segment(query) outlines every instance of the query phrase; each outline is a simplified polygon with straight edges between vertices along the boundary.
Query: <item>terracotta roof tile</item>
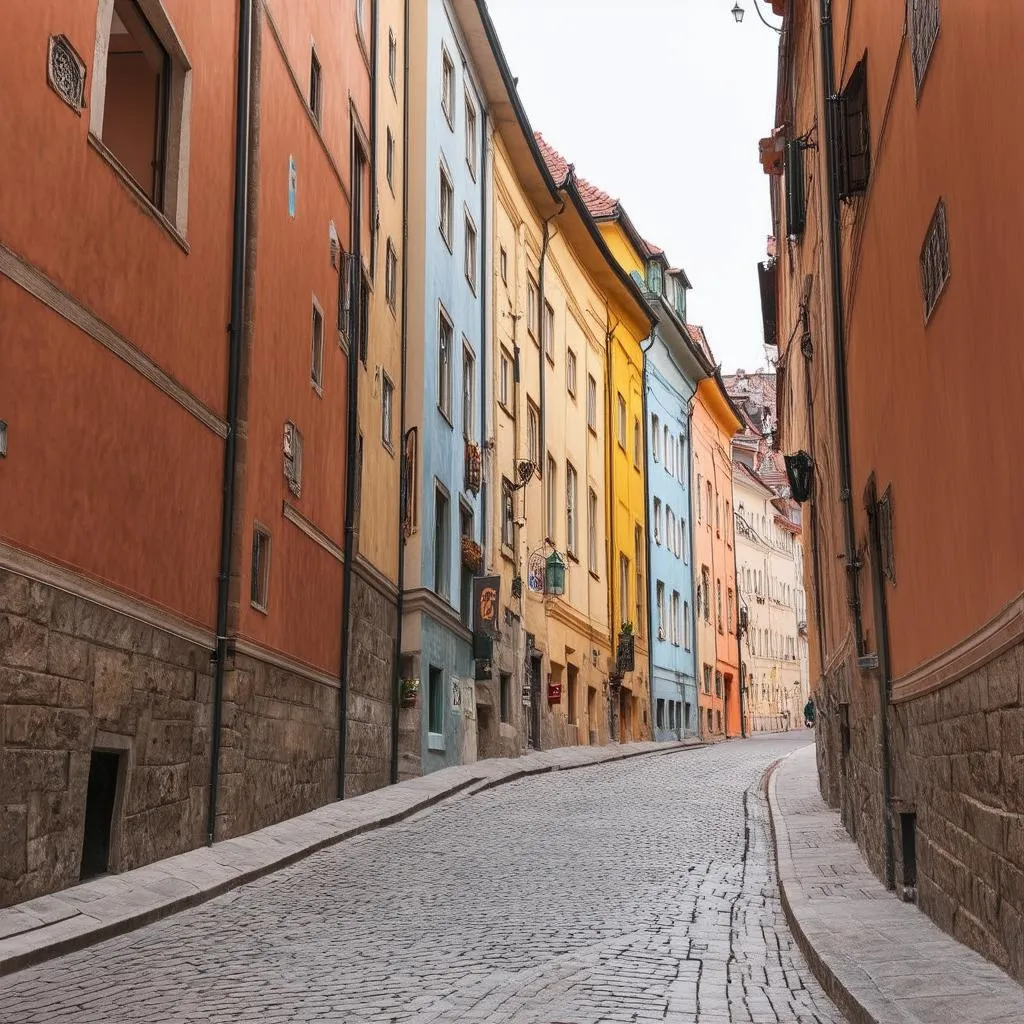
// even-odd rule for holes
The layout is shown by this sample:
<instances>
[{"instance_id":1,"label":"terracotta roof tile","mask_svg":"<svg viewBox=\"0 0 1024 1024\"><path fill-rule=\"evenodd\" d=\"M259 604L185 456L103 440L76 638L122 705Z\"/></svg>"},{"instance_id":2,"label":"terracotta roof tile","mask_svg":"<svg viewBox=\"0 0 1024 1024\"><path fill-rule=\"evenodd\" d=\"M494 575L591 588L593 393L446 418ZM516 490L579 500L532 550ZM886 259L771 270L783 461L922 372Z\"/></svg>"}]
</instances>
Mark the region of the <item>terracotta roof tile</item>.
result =
<instances>
[{"instance_id":1,"label":"terracotta roof tile","mask_svg":"<svg viewBox=\"0 0 1024 1024\"><path fill-rule=\"evenodd\" d=\"M717 365L717 361L711 349L704 330L702 326L697 325L685 324L686 328L691 339L704 353L713 365Z\"/></svg>"},{"instance_id":2,"label":"terracotta roof tile","mask_svg":"<svg viewBox=\"0 0 1024 1024\"><path fill-rule=\"evenodd\" d=\"M614 217L619 211L619 201L578 175L576 175L576 184L589 213L595 218ZM537 132L535 138L553 179L560 185L564 183L573 166L544 139L541 133Z\"/></svg>"}]
</instances>

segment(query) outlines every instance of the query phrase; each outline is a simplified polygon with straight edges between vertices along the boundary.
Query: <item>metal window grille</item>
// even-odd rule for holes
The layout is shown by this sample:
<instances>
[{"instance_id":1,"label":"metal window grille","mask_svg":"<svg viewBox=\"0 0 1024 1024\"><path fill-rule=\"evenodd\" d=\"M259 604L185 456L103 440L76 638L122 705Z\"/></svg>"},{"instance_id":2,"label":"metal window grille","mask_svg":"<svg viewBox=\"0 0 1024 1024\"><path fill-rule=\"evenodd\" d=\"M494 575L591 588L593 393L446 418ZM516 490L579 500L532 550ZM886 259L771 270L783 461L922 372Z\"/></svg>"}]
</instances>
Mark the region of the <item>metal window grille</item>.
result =
<instances>
[{"instance_id":1,"label":"metal window grille","mask_svg":"<svg viewBox=\"0 0 1024 1024\"><path fill-rule=\"evenodd\" d=\"M892 524L892 497L890 484L878 502L878 520L881 556L881 567L883 574L892 584L896 584L896 576Z\"/></svg>"},{"instance_id":2,"label":"metal window grille","mask_svg":"<svg viewBox=\"0 0 1024 1024\"><path fill-rule=\"evenodd\" d=\"M941 12L939 0L908 0L911 6L910 18L911 50L916 90L919 95L940 28Z\"/></svg>"},{"instance_id":3,"label":"metal window grille","mask_svg":"<svg viewBox=\"0 0 1024 1024\"><path fill-rule=\"evenodd\" d=\"M944 202L940 199L926 233L920 257L921 275L924 303L924 319L928 322L950 273L947 218Z\"/></svg>"}]
</instances>

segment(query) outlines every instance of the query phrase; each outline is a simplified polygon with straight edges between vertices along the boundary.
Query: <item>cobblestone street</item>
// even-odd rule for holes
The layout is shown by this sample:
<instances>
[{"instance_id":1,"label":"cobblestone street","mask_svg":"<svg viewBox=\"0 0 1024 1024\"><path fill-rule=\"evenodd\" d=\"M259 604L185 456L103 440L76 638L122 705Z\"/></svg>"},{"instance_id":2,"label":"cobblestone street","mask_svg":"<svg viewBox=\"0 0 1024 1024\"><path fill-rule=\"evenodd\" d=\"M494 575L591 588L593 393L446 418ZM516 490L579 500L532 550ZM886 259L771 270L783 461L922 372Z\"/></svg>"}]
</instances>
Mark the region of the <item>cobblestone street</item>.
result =
<instances>
[{"instance_id":1,"label":"cobblestone street","mask_svg":"<svg viewBox=\"0 0 1024 1024\"><path fill-rule=\"evenodd\" d=\"M464 1022L468 1024L596 1024L600 1022L830 1022L844 1019L817 985L785 924L774 879L766 804L758 783L769 764L807 739L762 738L526 779L473 796L456 797L403 823L338 845L191 911L0 981L0 1019L6 1024L189 1022Z\"/></svg>"}]
</instances>

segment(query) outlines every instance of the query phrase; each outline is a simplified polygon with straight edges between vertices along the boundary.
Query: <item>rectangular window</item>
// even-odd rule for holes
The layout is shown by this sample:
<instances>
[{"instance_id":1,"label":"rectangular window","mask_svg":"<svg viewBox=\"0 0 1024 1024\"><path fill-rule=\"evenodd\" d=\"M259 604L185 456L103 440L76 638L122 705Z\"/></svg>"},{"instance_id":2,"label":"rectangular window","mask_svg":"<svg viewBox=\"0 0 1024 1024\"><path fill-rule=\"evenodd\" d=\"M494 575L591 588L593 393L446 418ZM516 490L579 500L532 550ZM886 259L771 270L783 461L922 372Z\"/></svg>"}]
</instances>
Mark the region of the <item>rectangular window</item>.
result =
<instances>
[{"instance_id":1,"label":"rectangular window","mask_svg":"<svg viewBox=\"0 0 1024 1024\"><path fill-rule=\"evenodd\" d=\"M645 632L644 597L645 590L643 568L645 561L644 534L643 527L637 524L634 529L635 562L636 574L635 602L636 618L635 632L639 636L643 636Z\"/></svg>"},{"instance_id":2,"label":"rectangular window","mask_svg":"<svg viewBox=\"0 0 1024 1024\"><path fill-rule=\"evenodd\" d=\"M733 612L734 594L732 588L729 588L727 592L727 628L731 634L733 627Z\"/></svg>"},{"instance_id":3,"label":"rectangular window","mask_svg":"<svg viewBox=\"0 0 1024 1024\"><path fill-rule=\"evenodd\" d=\"M950 275L947 220L945 202L940 198L926 233L920 256L920 266L922 287L924 300L924 319L927 324Z\"/></svg>"},{"instance_id":4,"label":"rectangular window","mask_svg":"<svg viewBox=\"0 0 1024 1024\"><path fill-rule=\"evenodd\" d=\"M836 158L840 199L867 192L870 171L870 136L868 116L866 58L862 58L851 73L846 86L839 95L836 123Z\"/></svg>"},{"instance_id":5,"label":"rectangular window","mask_svg":"<svg viewBox=\"0 0 1024 1024\"><path fill-rule=\"evenodd\" d=\"M468 441L472 441L474 437L475 409L475 360L474 355L468 343L464 337L463 341L462 382L462 413L464 438Z\"/></svg>"},{"instance_id":6,"label":"rectangular window","mask_svg":"<svg viewBox=\"0 0 1024 1024\"><path fill-rule=\"evenodd\" d=\"M682 628L684 647L688 652L691 648L690 615L689 603L684 601L683 604L683 613Z\"/></svg>"},{"instance_id":7,"label":"rectangular window","mask_svg":"<svg viewBox=\"0 0 1024 1024\"><path fill-rule=\"evenodd\" d=\"M452 249L454 193L451 181L443 165L440 167L439 216L439 229L449 249Z\"/></svg>"},{"instance_id":8,"label":"rectangular window","mask_svg":"<svg viewBox=\"0 0 1024 1024\"><path fill-rule=\"evenodd\" d=\"M706 514L707 522L710 528L712 518L712 486L711 481L706 481Z\"/></svg>"},{"instance_id":9,"label":"rectangular window","mask_svg":"<svg viewBox=\"0 0 1024 1024\"><path fill-rule=\"evenodd\" d=\"M556 539L556 526L559 514L558 505L558 493L556 479L557 473L555 459L548 453L547 460L547 539L554 543Z\"/></svg>"},{"instance_id":10,"label":"rectangular window","mask_svg":"<svg viewBox=\"0 0 1024 1024\"><path fill-rule=\"evenodd\" d=\"M382 400L381 413L382 417L381 432L382 441L389 451L393 451L393 416L394 394L394 384L386 374L382 374Z\"/></svg>"},{"instance_id":11,"label":"rectangular window","mask_svg":"<svg viewBox=\"0 0 1024 1024\"><path fill-rule=\"evenodd\" d=\"M507 274L508 268L508 261L507 252L504 247L500 247L499 264L500 273L503 284L508 285L508 280Z\"/></svg>"},{"instance_id":12,"label":"rectangular window","mask_svg":"<svg viewBox=\"0 0 1024 1024\"><path fill-rule=\"evenodd\" d=\"M454 127L455 84L454 65L452 60L448 53L447 49L442 47L442 67L441 100L442 108L450 126Z\"/></svg>"},{"instance_id":13,"label":"rectangular window","mask_svg":"<svg viewBox=\"0 0 1024 1024\"><path fill-rule=\"evenodd\" d=\"M630 605L629 594L629 580L630 566L628 557L624 554L620 553L619 560L619 584L620 610L623 617L623 624Z\"/></svg>"},{"instance_id":14,"label":"rectangular window","mask_svg":"<svg viewBox=\"0 0 1024 1024\"><path fill-rule=\"evenodd\" d=\"M717 628L720 633L724 632L722 608L722 586L720 580L716 580L716 616Z\"/></svg>"},{"instance_id":15,"label":"rectangular window","mask_svg":"<svg viewBox=\"0 0 1024 1024\"><path fill-rule=\"evenodd\" d=\"M684 564L688 564L689 545L685 519L680 519L679 524L679 540L682 558Z\"/></svg>"},{"instance_id":16,"label":"rectangular window","mask_svg":"<svg viewBox=\"0 0 1024 1024\"><path fill-rule=\"evenodd\" d=\"M697 519L699 525L703 520L702 513L701 503L702 491L702 476L698 472L697 479L696 497Z\"/></svg>"},{"instance_id":17,"label":"rectangular window","mask_svg":"<svg viewBox=\"0 0 1024 1024\"><path fill-rule=\"evenodd\" d=\"M442 669L434 666L429 666L428 687L428 732L435 734L443 734L443 729L445 692Z\"/></svg>"},{"instance_id":18,"label":"rectangular window","mask_svg":"<svg viewBox=\"0 0 1024 1024\"><path fill-rule=\"evenodd\" d=\"M662 503L660 499L656 497L653 502L653 507L654 511L653 516L654 540L657 545L661 545L662 541L663 526L662 519Z\"/></svg>"},{"instance_id":19,"label":"rectangular window","mask_svg":"<svg viewBox=\"0 0 1024 1024\"><path fill-rule=\"evenodd\" d=\"M442 308L439 315L438 354L438 407L444 416L450 420L451 416L452 368L454 333L453 326Z\"/></svg>"},{"instance_id":20,"label":"rectangular window","mask_svg":"<svg viewBox=\"0 0 1024 1024\"><path fill-rule=\"evenodd\" d=\"M360 36L365 38L365 0L356 0L356 22L358 31Z\"/></svg>"},{"instance_id":21,"label":"rectangular window","mask_svg":"<svg viewBox=\"0 0 1024 1024\"><path fill-rule=\"evenodd\" d=\"M388 71L389 81L394 91L397 87L397 41L393 31L389 29L388 56Z\"/></svg>"},{"instance_id":22,"label":"rectangular window","mask_svg":"<svg viewBox=\"0 0 1024 1024\"><path fill-rule=\"evenodd\" d=\"M395 141L391 130L389 126L386 135L386 177L390 188L394 193L394 173Z\"/></svg>"},{"instance_id":23,"label":"rectangular window","mask_svg":"<svg viewBox=\"0 0 1024 1024\"><path fill-rule=\"evenodd\" d=\"M314 296L312 310L311 341L311 380L315 388L320 392L323 388L324 374L323 329L324 325L323 314L315 297Z\"/></svg>"},{"instance_id":24,"label":"rectangular window","mask_svg":"<svg viewBox=\"0 0 1024 1024\"><path fill-rule=\"evenodd\" d=\"M710 586L710 571L707 566L703 566L702 569L701 595L700 596L703 602L703 608L705 621L711 623Z\"/></svg>"},{"instance_id":25,"label":"rectangular window","mask_svg":"<svg viewBox=\"0 0 1024 1024\"><path fill-rule=\"evenodd\" d=\"M659 729L664 728L665 712L665 700L659 697L656 704L656 725Z\"/></svg>"},{"instance_id":26,"label":"rectangular window","mask_svg":"<svg viewBox=\"0 0 1024 1024\"><path fill-rule=\"evenodd\" d=\"M511 548L514 542L514 493L513 486L509 480L503 478L502 483L502 531L501 538L503 546Z\"/></svg>"},{"instance_id":27,"label":"rectangular window","mask_svg":"<svg viewBox=\"0 0 1024 1024\"><path fill-rule=\"evenodd\" d=\"M511 722L511 676L506 673L500 673L500 719L502 723L507 724Z\"/></svg>"},{"instance_id":28,"label":"rectangular window","mask_svg":"<svg viewBox=\"0 0 1024 1024\"><path fill-rule=\"evenodd\" d=\"M465 219L465 247L464 270L467 281L475 294L477 285L477 231L467 212Z\"/></svg>"},{"instance_id":29,"label":"rectangular window","mask_svg":"<svg viewBox=\"0 0 1024 1024\"><path fill-rule=\"evenodd\" d=\"M596 434L597 427L597 384L595 379L592 375L588 375L587 408L587 421L589 429Z\"/></svg>"},{"instance_id":30,"label":"rectangular window","mask_svg":"<svg viewBox=\"0 0 1024 1024\"><path fill-rule=\"evenodd\" d=\"M317 124L321 124L322 102L322 77L321 66L316 54L315 48L311 50L310 80L308 102L310 111Z\"/></svg>"},{"instance_id":31,"label":"rectangular window","mask_svg":"<svg viewBox=\"0 0 1024 1024\"><path fill-rule=\"evenodd\" d=\"M663 641L666 637L665 620L665 584L661 581L656 582L656 604L658 639Z\"/></svg>"},{"instance_id":32,"label":"rectangular window","mask_svg":"<svg viewBox=\"0 0 1024 1024\"><path fill-rule=\"evenodd\" d=\"M532 276L528 276L527 291L527 325L528 333L535 342L538 340L538 330L537 326L538 320L539 298L539 293L537 284Z\"/></svg>"},{"instance_id":33,"label":"rectangular window","mask_svg":"<svg viewBox=\"0 0 1024 1024\"><path fill-rule=\"evenodd\" d=\"M592 488L589 492L588 529L588 554L590 571L597 575L598 569L598 501L596 492Z\"/></svg>"},{"instance_id":34,"label":"rectangular window","mask_svg":"<svg viewBox=\"0 0 1024 1024\"><path fill-rule=\"evenodd\" d=\"M641 465L642 451L642 441L641 424L639 418L634 418L633 441L633 455L634 467L639 469Z\"/></svg>"},{"instance_id":35,"label":"rectangular window","mask_svg":"<svg viewBox=\"0 0 1024 1024\"><path fill-rule=\"evenodd\" d=\"M252 540L251 565L250 598L252 606L263 612L268 611L268 599L271 538L269 532L258 526L254 526Z\"/></svg>"},{"instance_id":36,"label":"rectangular window","mask_svg":"<svg viewBox=\"0 0 1024 1024\"><path fill-rule=\"evenodd\" d=\"M919 96L930 61L931 56L940 28L940 0L912 0L910 30L911 52L916 92Z\"/></svg>"},{"instance_id":37,"label":"rectangular window","mask_svg":"<svg viewBox=\"0 0 1024 1024\"><path fill-rule=\"evenodd\" d=\"M550 360L554 361L554 349L555 317L554 310L550 303L545 301L544 308L544 322L543 326L544 338L544 347L545 353Z\"/></svg>"},{"instance_id":38,"label":"rectangular window","mask_svg":"<svg viewBox=\"0 0 1024 1024\"><path fill-rule=\"evenodd\" d=\"M797 139L784 142L784 166L786 229L788 237L799 237L803 232L806 220L806 207L804 181L803 155L804 141Z\"/></svg>"},{"instance_id":39,"label":"rectangular window","mask_svg":"<svg viewBox=\"0 0 1024 1024\"><path fill-rule=\"evenodd\" d=\"M466 161L472 177L476 181L477 167L477 116L475 107L467 95L465 109L465 135Z\"/></svg>"},{"instance_id":40,"label":"rectangular window","mask_svg":"<svg viewBox=\"0 0 1024 1024\"><path fill-rule=\"evenodd\" d=\"M499 402L507 411L511 411L511 398L512 358L503 347L500 353L499 394L498 398Z\"/></svg>"},{"instance_id":41,"label":"rectangular window","mask_svg":"<svg viewBox=\"0 0 1024 1024\"><path fill-rule=\"evenodd\" d=\"M530 462L540 470L539 445L539 410L532 400L528 400L527 447L527 455Z\"/></svg>"},{"instance_id":42,"label":"rectangular window","mask_svg":"<svg viewBox=\"0 0 1024 1024\"><path fill-rule=\"evenodd\" d=\"M673 472L671 458L672 453L671 448L671 434L668 426L663 426L663 438L662 442L665 466L666 471L671 475Z\"/></svg>"},{"instance_id":43,"label":"rectangular window","mask_svg":"<svg viewBox=\"0 0 1024 1024\"><path fill-rule=\"evenodd\" d=\"M576 392L576 356L572 349L568 349L566 360L566 384L569 395L575 398Z\"/></svg>"},{"instance_id":44,"label":"rectangular window","mask_svg":"<svg viewBox=\"0 0 1024 1024\"><path fill-rule=\"evenodd\" d=\"M386 251L385 282L385 298L393 313L396 307L397 287L397 255L390 237L387 242Z\"/></svg>"},{"instance_id":45,"label":"rectangular window","mask_svg":"<svg viewBox=\"0 0 1024 1024\"><path fill-rule=\"evenodd\" d=\"M438 487L435 492L434 530L434 590L438 595L447 598L450 592L450 538L449 505L448 496Z\"/></svg>"},{"instance_id":46,"label":"rectangular window","mask_svg":"<svg viewBox=\"0 0 1024 1024\"><path fill-rule=\"evenodd\" d=\"M625 451L626 445L627 421L626 403L622 394L618 392L617 397L618 421L618 443Z\"/></svg>"},{"instance_id":47,"label":"rectangular window","mask_svg":"<svg viewBox=\"0 0 1024 1024\"><path fill-rule=\"evenodd\" d=\"M654 462L659 462L659 419L657 415L652 415L652 426L651 439L652 457Z\"/></svg>"},{"instance_id":48,"label":"rectangular window","mask_svg":"<svg viewBox=\"0 0 1024 1024\"><path fill-rule=\"evenodd\" d=\"M361 362L366 366L368 358L370 296L371 288L368 275L364 267L360 269L359 298L359 335L358 342Z\"/></svg>"},{"instance_id":49,"label":"rectangular window","mask_svg":"<svg viewBox=\"0 0 1024 1024\"><path fill-rule=\"evenodd\" d=\"M566 544L568 553L574 557L578 557L578 525L577 512L578 484L577 473L571 463L566 463L566 498L567 504L566 519L567 533Z\"/></svg>"},{"instance_id":50,"label":"rectangular window","mask_svg":"<svg viewBox=\"0 0 1024 1024\"><path fill-rule=\"evenodd\" d=\"M705 664L703 667L703 672L704 692L709 695L711 693L712 685L712 674L713 668L709 665ZM709 720L711 714L710 709L708 712Z\"/></svg>"}]
</instances>

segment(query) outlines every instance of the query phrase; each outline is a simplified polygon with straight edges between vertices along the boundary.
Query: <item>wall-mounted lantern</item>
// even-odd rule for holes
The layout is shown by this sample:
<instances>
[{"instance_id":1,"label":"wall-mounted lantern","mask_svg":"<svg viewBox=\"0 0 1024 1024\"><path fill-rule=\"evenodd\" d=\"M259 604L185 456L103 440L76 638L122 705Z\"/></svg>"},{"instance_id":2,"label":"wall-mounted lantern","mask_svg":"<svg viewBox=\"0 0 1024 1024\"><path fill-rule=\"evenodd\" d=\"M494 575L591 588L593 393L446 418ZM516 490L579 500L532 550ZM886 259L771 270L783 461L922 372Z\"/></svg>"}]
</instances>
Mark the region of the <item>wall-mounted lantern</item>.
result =
<instances>
[{"instance_id":1,"label":"wall-mounted lantern","mask_svg":"<svg viewBox=\"0 0 1024 1024\"><path fill-rule=\"evenodd\" d=\"M813 479L813 461L807 453L801 450L797 454L784 456L785 465L793 499L799 503L806 502L810 498Z\"/></svg>"},{"instance_id":2,"label":"wall-mounted lantern","mask_svg":"<svg viewBox=\"0 0 1024 1024\"><path fill-rule=\"evenodd\" d=\"M553 551L545 561L545 579L544 592L548 595L562 595L565 591L565 584L566 564L557 551Z\"/></svg>"}]
</instances>

